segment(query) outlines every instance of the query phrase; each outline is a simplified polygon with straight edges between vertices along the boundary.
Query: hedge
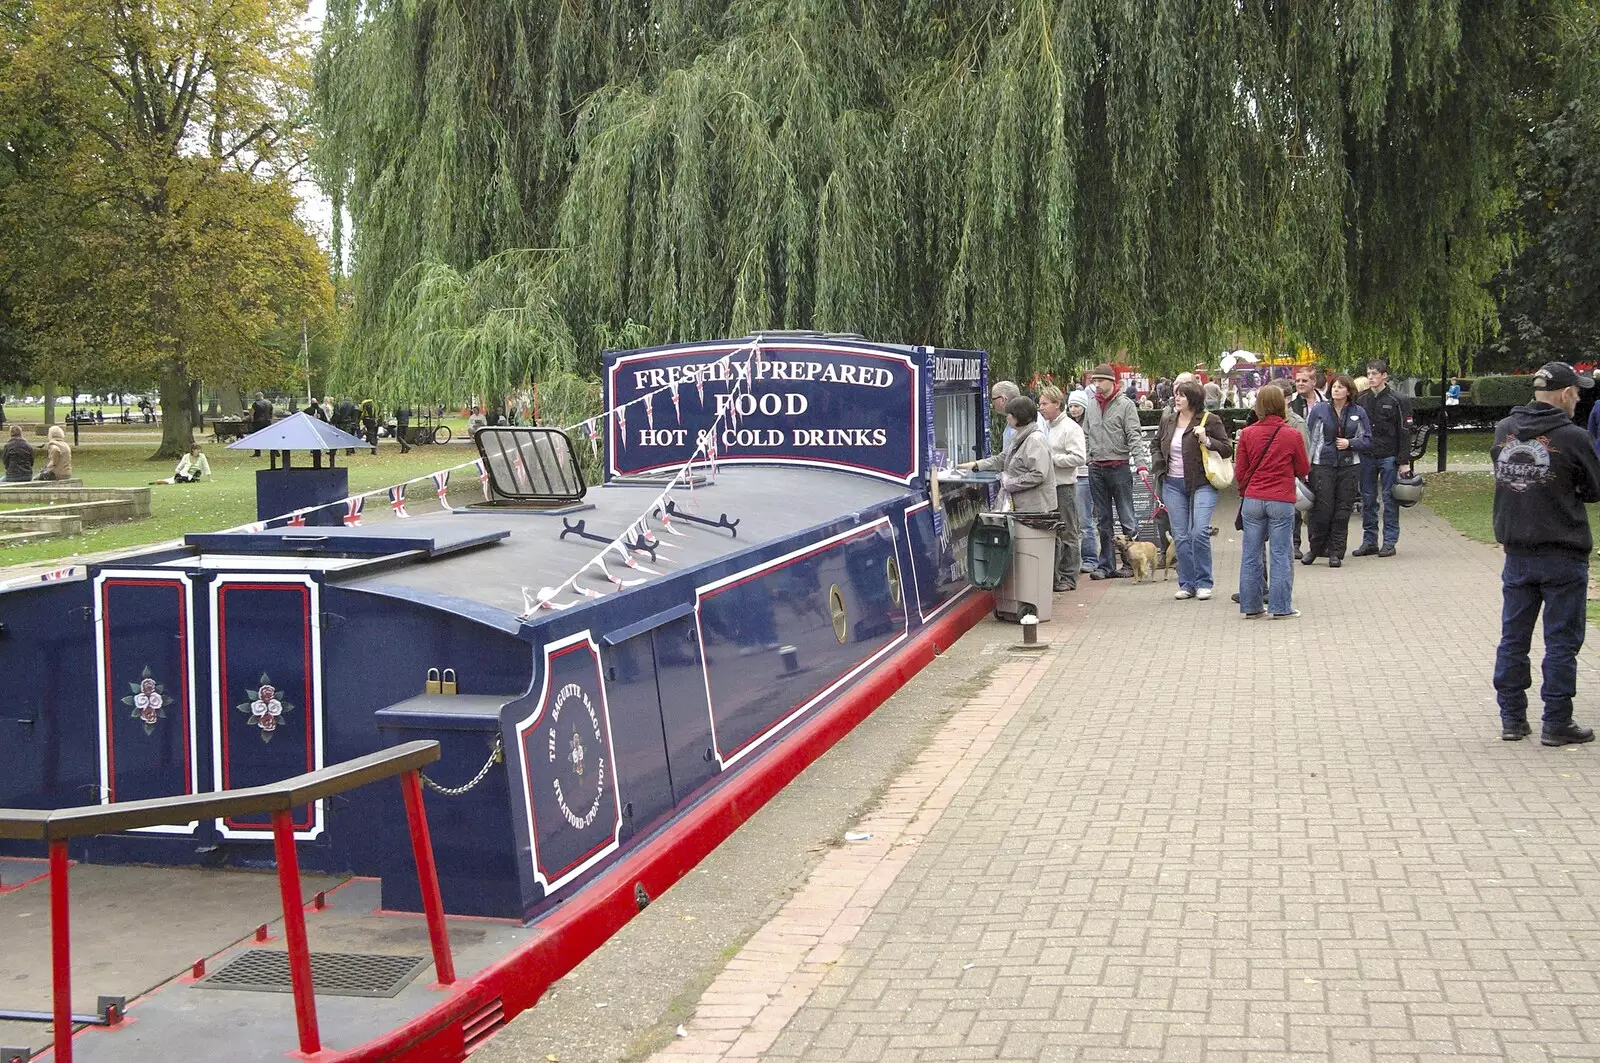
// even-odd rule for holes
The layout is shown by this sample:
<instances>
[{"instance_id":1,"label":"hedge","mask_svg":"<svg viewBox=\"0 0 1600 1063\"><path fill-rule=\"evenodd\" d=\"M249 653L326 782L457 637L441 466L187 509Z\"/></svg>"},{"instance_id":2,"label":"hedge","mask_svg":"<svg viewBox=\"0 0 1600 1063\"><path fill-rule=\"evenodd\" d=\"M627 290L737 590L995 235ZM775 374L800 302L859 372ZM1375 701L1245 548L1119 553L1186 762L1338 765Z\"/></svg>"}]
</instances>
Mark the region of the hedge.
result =
<instances>
[{"instance_id":1,"label":"hedge","mask_svg":"<svg viewBox=\"0 0 1600 1063\"><path fill-rule=\"evenodd\" d=\"M1533 399L1533 378L1531 374L1515 375L1491 375L1478 377L1473 383L1470 395L1472 403L1485 406L1511 406L1525 404Z\"/></svg>"}]
</instances>

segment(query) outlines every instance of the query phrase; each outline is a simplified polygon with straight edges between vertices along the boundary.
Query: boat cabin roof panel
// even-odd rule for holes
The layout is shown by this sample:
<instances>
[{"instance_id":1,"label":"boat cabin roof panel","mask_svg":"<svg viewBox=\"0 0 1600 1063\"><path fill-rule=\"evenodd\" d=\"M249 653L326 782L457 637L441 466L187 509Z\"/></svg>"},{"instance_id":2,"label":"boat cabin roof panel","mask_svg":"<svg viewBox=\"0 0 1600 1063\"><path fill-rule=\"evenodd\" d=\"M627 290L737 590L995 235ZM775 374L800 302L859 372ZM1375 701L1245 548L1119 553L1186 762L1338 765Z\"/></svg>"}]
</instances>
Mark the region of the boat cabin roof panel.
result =
<instances>
[{"instance_id":1,"label":"boat cabin roof panel","mask_svg":"<svg viewBox=\"0 0 1600 1063\"><path fill-rule=\"evenodd\" d=\"M462 521L442 512L408 520L355 526L272 528L256 531L237 531L187 534L184 543L210 553L293 555L297 553L310 557L337 555L385 555L418 550L429 556L437 556L482 545L510 534L510 529L497 523Z\"/></svg>"},{"instance_id":2,"label":"boat cabin roof panel","mask_svg":"<svg viewBox=\"0 0 1600 1063\"><path fill-rule=\"evenodd\" d=\"M346 581L343 586L405 596L408 591L468 599L518 615L525 609L521 589L557 586L594 557L603 545L574 535L560 539L564 522L584 521L586 529L608 541L624 533L664 484L592 487L584 499L592 507L566 516L496 509L492 514L438 515L408 520L422 531L438 524L453 526L489 522L510 532L488 548L464 551ZM778 467L744 467L720 469L716 484L672 493L677 510L714 521L724 514L738 523L737 535L677 519L672 524L685 534L665 535L653 520L650 528L666 546L655 565L646 554L634 554L639 563L665 575L800 531L903 495L906 488L861 476L813 469ZM619 578L642 578L613 556L606 565ZM596 572L582 583L602 592L608 588Z\"/></svg>"}]
</instances>

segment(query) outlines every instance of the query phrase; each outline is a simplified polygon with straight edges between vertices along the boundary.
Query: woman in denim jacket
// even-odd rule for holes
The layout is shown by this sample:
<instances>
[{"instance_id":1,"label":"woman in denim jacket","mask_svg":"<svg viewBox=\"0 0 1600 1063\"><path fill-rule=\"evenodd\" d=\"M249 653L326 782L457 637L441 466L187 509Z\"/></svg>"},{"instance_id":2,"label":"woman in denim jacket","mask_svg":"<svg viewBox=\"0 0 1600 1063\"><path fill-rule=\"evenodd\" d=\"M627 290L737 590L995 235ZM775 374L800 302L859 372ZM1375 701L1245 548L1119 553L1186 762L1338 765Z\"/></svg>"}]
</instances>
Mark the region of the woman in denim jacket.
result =
<instances>
[{"instance_id":1,"label":"woman in denim jacket","mask_svg":"<svg viewBox=\"0 0 1600 1063\"><path fill-rule=\"evenodd\" d=\"M1309 544L1301 559L1303 564L1312 565L1318 557L1326 557L1331 568L1340 567L1346 549L1350 514L1360 494L1360 465L1372 442L1371 426L1366 413L1355 401L1356 386L1348 375L1339 375L1330 388L1330 399L1313 406L1306 416L1311 438L1310 454L1311 464L1310 482L1314 503L1308 524Z\"/></svg>"}]
</instances>

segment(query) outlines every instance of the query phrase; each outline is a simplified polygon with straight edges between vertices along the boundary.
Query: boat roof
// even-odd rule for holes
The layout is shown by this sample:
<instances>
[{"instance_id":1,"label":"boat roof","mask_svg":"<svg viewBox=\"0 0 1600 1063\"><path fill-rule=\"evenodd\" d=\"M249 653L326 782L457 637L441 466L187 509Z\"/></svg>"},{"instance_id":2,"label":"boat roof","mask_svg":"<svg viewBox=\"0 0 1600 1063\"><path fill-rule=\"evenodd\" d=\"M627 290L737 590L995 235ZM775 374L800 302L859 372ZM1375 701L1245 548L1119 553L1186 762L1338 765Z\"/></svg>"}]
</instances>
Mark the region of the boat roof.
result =
<instances>
[{"instance_id":1,"label":"boat roof","mask_svg":"<svg viewBox=\"0 0 1600 1063\"><path fill-rule=\"evenodd\" d=\"M483 606L515 617L525 610L522 588L557 587L636 521L666 485L662 480L590 487L581 504L551 511L497 506L367 522L357 527L278 528L188 536L185 542L207 554L243 554L301 558L305 569L337 570L326 559L360 554L390 562L363 576L364 566L354 566L338 585L408 599L426 599L448 609L452 601L477 607L456 610L483 618ZM672 524L682 535L665 534L656 520L649 527L665 545L653 563L645 553L634 554L638 563L665 576L767 541L782 538L905 494L907 488L867 476L801 467L740 466L720 468L714 482L673 490L672 501L680 512L715 522L725 514L738 534L676 518ZM625 579L648 578L613 554L606 560L609 571ZM560 533L579 521L603 543ZM603 592L609 589L603 577L595 572L581 584ZM569 591L556 600L575 601L579 596Z\"/></svg>"}]
</instances>

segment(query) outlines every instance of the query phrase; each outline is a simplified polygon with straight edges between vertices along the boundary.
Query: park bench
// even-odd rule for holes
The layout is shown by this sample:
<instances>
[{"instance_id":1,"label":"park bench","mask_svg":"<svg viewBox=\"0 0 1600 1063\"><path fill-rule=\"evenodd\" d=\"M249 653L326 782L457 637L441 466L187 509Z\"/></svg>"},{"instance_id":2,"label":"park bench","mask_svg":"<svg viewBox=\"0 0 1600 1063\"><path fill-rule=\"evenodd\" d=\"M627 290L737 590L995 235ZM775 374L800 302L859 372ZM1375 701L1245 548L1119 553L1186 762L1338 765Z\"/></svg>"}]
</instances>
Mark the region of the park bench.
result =
<instances>
[{"instance_id":1,"label":"park bench","mask_svg":"<svg viewBox=\"0 0 1600 1063\"><path fill-rule=\"evenodd\" d=\"M250 432L250 423L247 419L239 417L214 417L206 419L212 431L215 441L220 442L241 438Z\"/></svg>"}]
</instances>

